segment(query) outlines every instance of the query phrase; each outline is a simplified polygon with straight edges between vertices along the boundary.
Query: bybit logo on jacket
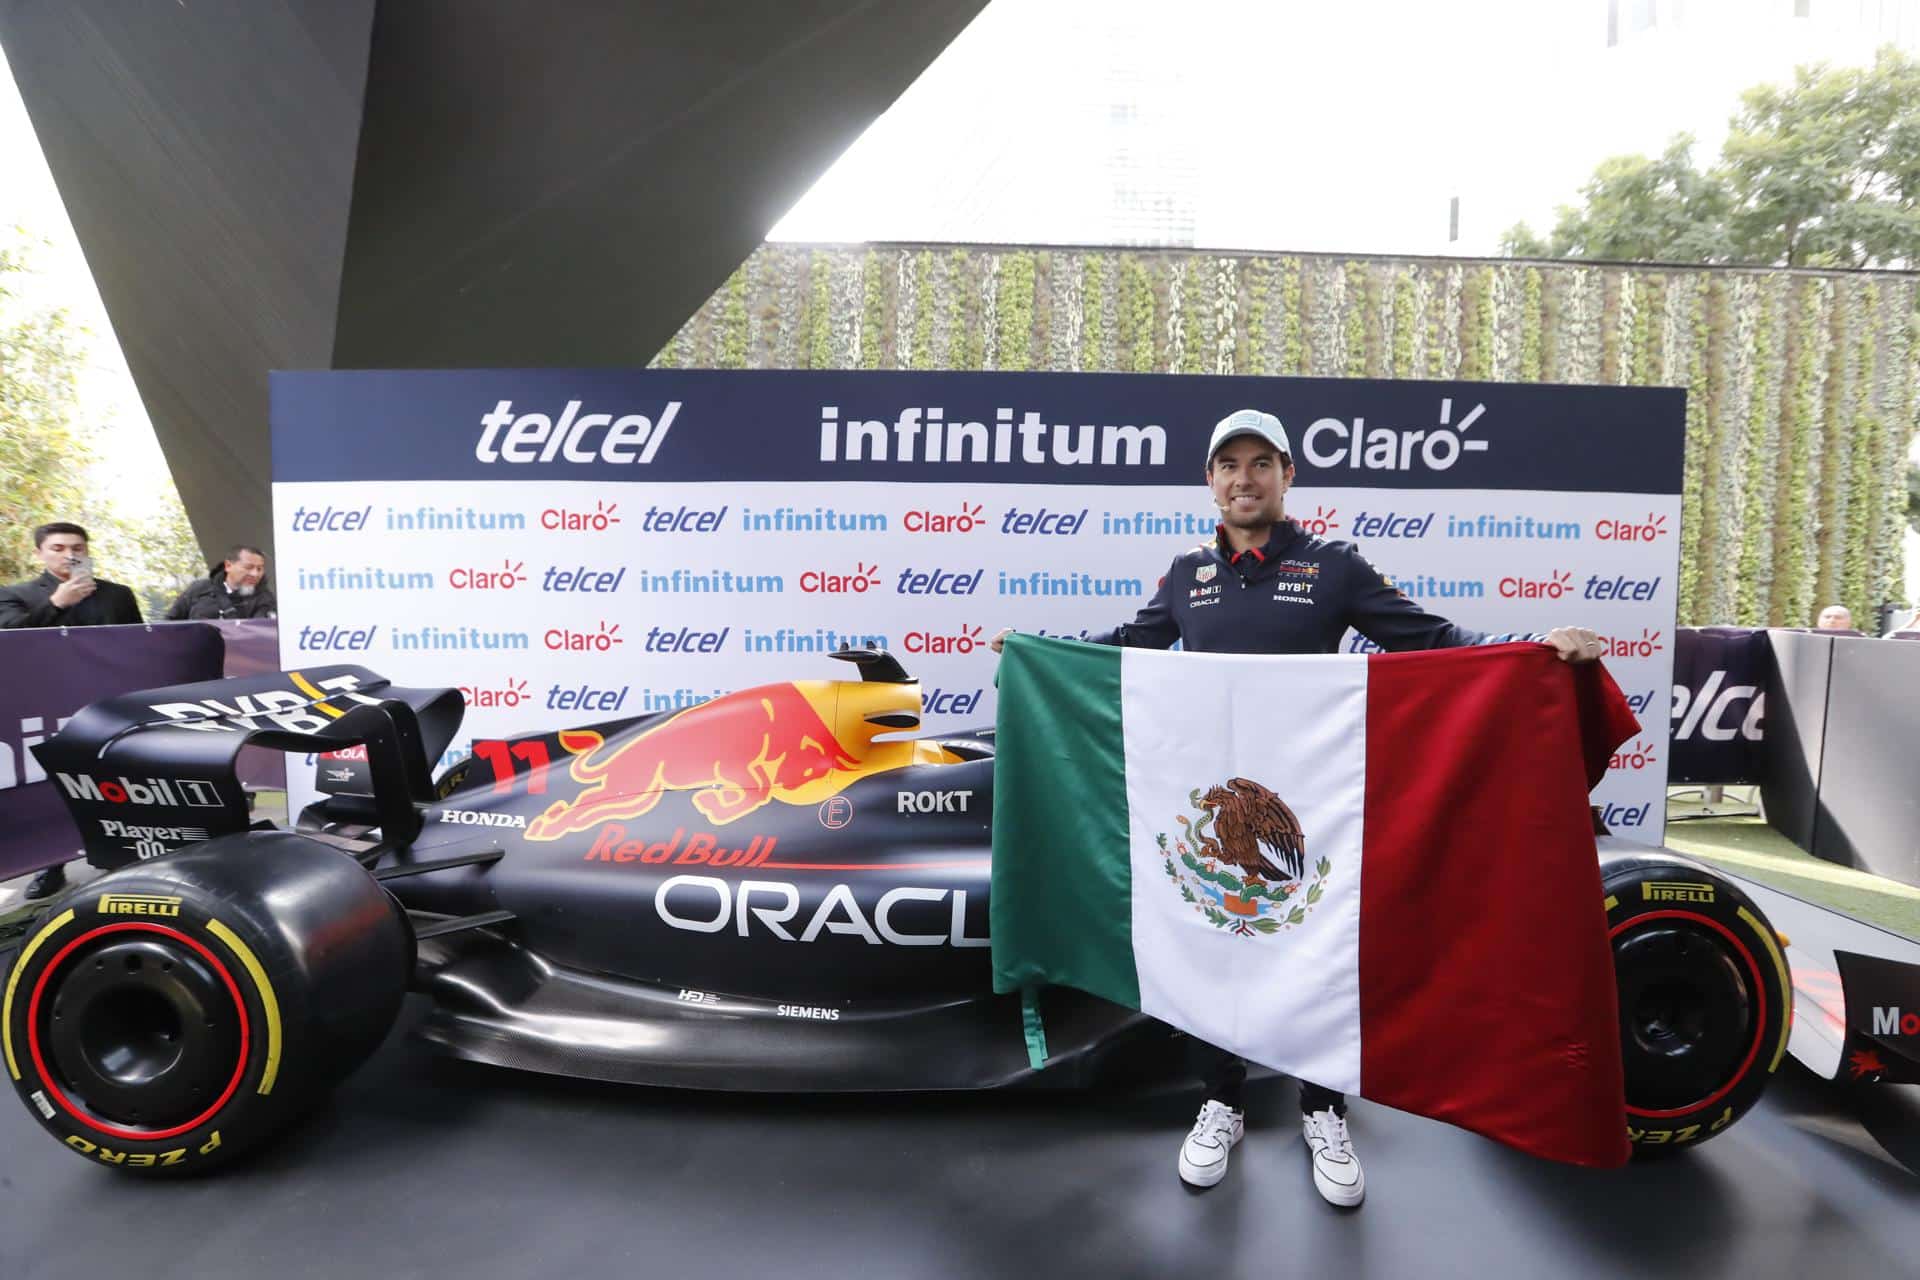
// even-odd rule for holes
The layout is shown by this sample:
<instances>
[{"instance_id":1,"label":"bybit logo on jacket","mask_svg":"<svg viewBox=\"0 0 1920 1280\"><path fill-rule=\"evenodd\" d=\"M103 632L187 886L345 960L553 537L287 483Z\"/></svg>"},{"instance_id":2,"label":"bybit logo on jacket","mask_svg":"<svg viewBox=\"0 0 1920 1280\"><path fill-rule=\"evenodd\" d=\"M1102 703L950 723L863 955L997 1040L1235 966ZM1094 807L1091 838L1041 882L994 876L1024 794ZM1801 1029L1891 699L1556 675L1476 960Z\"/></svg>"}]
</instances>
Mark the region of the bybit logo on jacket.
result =
<instances>
[{"instance_id":1,"label":"bybit logo on jacket","mask_svg":"<svg viewBox=\"0 0 1920 1280\"><path fill-rule=\"evenodd\" d=\"M569 399L557 420L544 413L515 413L512 400L502 400L480 419L483 430L475 446L475 458L484 463L504 462L514 464L566 462L576 464L600 461L618 464L651 464L682 404L670 400L657 419L638 414L581 413L583 401Z\"/></svg>"}]
</instances>

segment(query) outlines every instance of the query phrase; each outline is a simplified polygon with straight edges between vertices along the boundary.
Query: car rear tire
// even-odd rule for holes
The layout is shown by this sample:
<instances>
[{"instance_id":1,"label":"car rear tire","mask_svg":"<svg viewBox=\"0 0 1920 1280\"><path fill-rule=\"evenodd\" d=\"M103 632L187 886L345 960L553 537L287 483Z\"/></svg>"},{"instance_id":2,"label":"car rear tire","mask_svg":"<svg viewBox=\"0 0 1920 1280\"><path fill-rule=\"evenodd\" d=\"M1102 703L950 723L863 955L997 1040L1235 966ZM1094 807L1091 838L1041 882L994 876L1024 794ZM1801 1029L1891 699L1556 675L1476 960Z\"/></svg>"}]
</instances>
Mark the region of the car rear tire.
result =
<instances>
[{"instance_id":1,"label":"car rear tire","mask_svg":"<svg viewBox=\"0 0 1920 1280\"><path fill-rule=\"evenodd\" d=\"M66 1146L91 1161L139 1174L167 1175L208 1170L270 1137L367 1057L391 1028L412 970L415 940L403 910L359 864L339 851L288 832L249 832L109 873L53 902L26 938L0 996L0 1028L8 1077L36 1119Z\"/></svg>"},{"instance_id":2,"label":"car rear tire","mask_svg":"<svg viewBox=\"0 0 1920 1280\"><path fill-rule=\"evenodd\" d=\"M1637 1155L1651 1155L1703 1142L1725 1130L1758 1101L1785 1056L1791 1013L1791 980L1775 933L1754 903L1730 881L1685 860L1635 855L1602 865L1602 883L1617 980L1629 1134Z\"/></svg>"}]
</instances>

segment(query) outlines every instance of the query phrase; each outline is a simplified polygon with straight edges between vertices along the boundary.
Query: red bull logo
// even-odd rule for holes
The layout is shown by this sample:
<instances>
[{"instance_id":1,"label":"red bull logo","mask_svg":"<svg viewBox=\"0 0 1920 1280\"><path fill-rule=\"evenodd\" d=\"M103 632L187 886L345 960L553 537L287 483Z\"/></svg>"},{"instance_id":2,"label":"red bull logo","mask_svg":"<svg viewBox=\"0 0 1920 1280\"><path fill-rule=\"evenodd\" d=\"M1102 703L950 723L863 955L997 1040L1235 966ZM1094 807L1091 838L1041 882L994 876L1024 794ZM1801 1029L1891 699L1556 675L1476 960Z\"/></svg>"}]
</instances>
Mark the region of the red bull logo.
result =
<instances>
[{"instance_id":1,"label":"red bull logo","mask_svg":"<svg viewBox=\"0 0 1920 1280\"><path fill-rule=\"evenodd\" d=\"M527 839L547 840L649 813L668 791L693 791L693 806L716 826L731 823L777 799L789 804L815 804L862 772L862 761L847 750L798 686L788 683L737 692L678 712L631 738L610 744L595 730L562 731L559 742L573 756L568 773L585 788L570 801L556 802L527 826Z\"/></svg>"}]
</instances>

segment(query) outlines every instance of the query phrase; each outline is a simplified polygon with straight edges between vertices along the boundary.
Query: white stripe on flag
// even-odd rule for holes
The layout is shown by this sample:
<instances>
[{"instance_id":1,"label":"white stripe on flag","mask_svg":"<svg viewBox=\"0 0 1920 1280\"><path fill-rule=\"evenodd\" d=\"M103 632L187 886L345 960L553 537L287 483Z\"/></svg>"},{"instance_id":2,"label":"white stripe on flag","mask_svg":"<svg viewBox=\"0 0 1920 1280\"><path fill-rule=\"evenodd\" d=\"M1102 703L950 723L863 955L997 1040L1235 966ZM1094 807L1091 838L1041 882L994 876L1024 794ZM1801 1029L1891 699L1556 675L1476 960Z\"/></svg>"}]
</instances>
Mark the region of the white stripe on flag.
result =
<instances>
[{"instance_id":1,"label":"white stripe on flag","mask_svg":"<svg viewBox=\"0 0 1920 1280\"><path fill-rule=\"evenodd\" d=\"M1133 884L1132 933L1143 1010L1271 1067L1343 1092L1358 1092L1360 1070L1358 943L1365 787L1367 658L1199 655L1125 649L1122 695ZM1293 898L1252 915L1180 861L1179 842L1205 864L1181 816L1194 824L1204 815L1189 798L1235 778L1250 779L1275 793L1298 816L1305 839L1305 868ZM1303 907L1322 857L1332 863L1316 905ZM1296 904L1307 911L1304 921L1261 933L1257 920L1281 921Z\"/></svg>"}]
</instances>

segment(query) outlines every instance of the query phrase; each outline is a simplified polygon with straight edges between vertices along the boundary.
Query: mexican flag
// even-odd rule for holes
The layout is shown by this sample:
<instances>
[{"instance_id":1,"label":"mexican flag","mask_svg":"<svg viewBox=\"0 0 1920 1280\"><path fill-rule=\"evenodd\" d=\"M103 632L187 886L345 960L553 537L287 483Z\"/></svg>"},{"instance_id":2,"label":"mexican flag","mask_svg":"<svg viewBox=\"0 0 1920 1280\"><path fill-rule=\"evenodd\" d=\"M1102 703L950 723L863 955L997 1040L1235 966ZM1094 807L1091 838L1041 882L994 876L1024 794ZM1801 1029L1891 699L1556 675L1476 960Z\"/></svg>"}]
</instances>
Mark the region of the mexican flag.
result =
<instances>
[{"instance_id":1,"label":"mexican flag","mask_svg":"<svg viewBox=\"0 0 1920 1280\"><path fill-rule=\"evenodd\" d=\"M1069 985L1153 1016L1254 1061L1321 1085L1467 1128L1538 1156L1611 1167L1628 1159L1616 993L1587 797L1613 749L1639 727L1600 665L1566 665L1545 645L1531 643L1378 655L1252 656L1175 653L1013 635L1000 661L991 897L992 956L996 991Z\"/></svg>"}]
</instances>

